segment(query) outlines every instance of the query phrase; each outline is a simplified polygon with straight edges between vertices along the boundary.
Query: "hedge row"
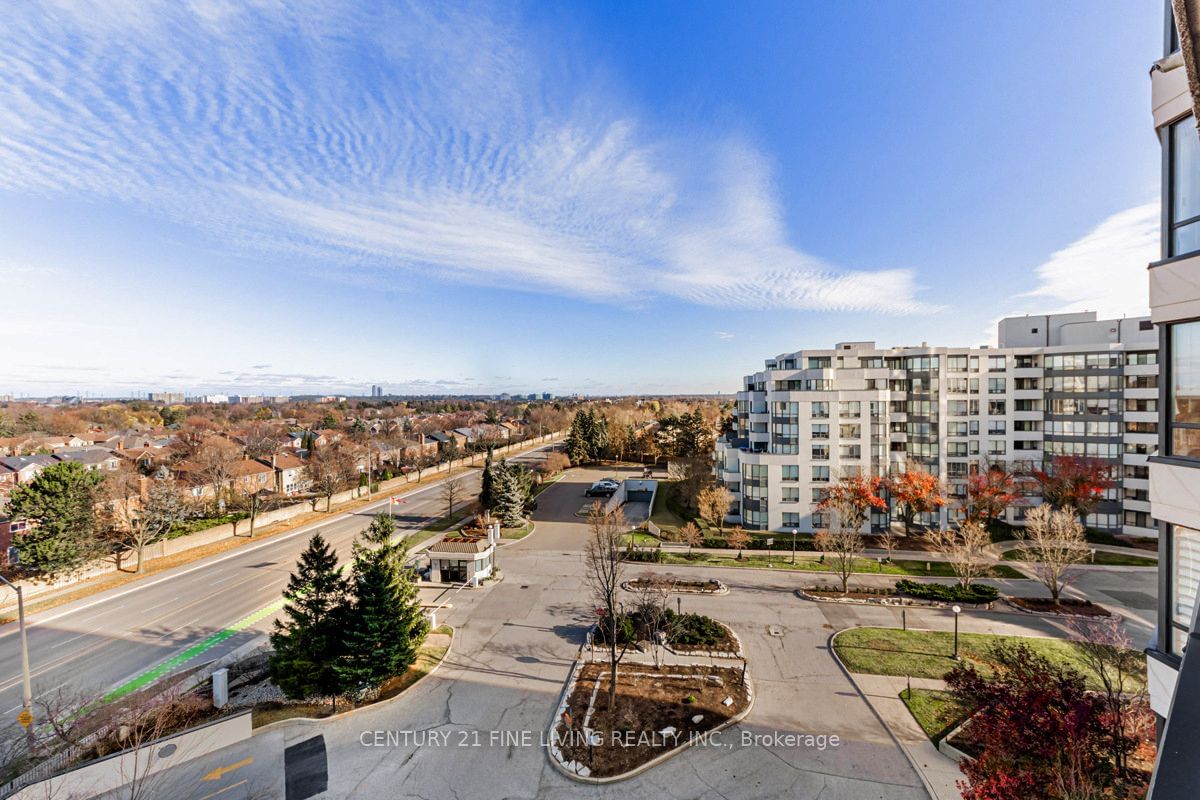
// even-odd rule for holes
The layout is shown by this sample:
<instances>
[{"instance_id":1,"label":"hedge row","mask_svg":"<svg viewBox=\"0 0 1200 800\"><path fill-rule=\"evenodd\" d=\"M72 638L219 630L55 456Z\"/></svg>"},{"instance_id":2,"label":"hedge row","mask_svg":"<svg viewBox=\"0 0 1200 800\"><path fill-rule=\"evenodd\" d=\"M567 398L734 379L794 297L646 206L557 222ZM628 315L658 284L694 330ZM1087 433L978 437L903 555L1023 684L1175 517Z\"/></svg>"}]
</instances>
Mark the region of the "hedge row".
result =
<instances>
[{"instance_id":1,"label":"hedge row","mask_svg":"<svg viewBox=\"0 0 1200 800\"><path fill-rule=\"evenodd\" d=\"M990 585L976 584L964 588L956 584L952 585L916 582L911 580L903 579L896 582L895 587L896 591L914 598L937 601L979 604L994 602L999 598L999 591Z\"/></svg>"}]
</instances>

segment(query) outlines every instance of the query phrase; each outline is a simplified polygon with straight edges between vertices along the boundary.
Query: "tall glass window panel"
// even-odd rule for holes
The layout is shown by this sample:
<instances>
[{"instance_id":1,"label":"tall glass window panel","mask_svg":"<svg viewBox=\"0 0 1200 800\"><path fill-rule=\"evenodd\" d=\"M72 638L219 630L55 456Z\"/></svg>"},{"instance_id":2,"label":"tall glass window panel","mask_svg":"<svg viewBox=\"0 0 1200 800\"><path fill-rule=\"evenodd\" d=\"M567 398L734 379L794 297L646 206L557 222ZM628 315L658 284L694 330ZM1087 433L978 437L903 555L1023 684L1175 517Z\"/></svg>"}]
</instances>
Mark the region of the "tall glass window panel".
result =
<instances>
[{"instance_id":1,"label":"tall glass window panel","mask_svg":"<svg viewBox=\"0 0 1200 800\"><path fill-rule=\"evenodd\" d=\"M1200 321L1173 324L1170 329L1171 362L1170 367L1171 416L1170 421L1172 432L1171 451L1173 455L1189 458L1200 458Z\"/></svg>"},{"instance_id":2,"label":"tall glass window panel","mask_svg":"<svg viewBox=\"0 0 1200 800\"><path fill-rule=\"evenodd\" d=\"M1174 575L1172 577L1172 591L1171 606L1172 622L1186 630L1190 627L1200 579L1200 531L1174 525L1172 538L1174 551L1173 556Z\"/></svg>"},{"instance_id":3,"label":"tall glass window panel","mask_svg":"<svg viewBox=\"0 0 1200 800\"><path fill-rule=\"evenodd\" d=\"M1200 250L1200 140L1193 117L1188 117L1170 126L1170 202L1171 256L1176 256Z\"/></svg>"}]
</instances>

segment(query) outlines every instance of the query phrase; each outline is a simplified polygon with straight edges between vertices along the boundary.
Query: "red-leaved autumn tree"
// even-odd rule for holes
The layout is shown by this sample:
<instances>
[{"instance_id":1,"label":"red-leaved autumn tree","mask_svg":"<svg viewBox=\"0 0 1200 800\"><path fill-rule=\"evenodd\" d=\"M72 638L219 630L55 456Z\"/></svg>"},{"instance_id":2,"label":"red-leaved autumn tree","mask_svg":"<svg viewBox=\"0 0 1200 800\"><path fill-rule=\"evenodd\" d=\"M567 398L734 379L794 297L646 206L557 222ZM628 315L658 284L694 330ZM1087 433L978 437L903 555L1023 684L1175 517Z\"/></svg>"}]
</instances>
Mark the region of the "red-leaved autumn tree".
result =
<instances>
[{"instance_id":1,"label":"red-leaved autumn tree","mask_svg":"<svg viewBox=\"0 0 1200 800\"><path fill-rule=\"evenodd\" d=\"M1100 459L1078 456L1055 456L1046 470L1035 470L1031 473L1039 485L1044 500L1057 508L1070 510L1078 516L1081 523L1086 524L1086 517L1103 498L1105 492L1113 486L1110 464Z\"/></svg>"},{"instance_id":2,"label":"red-leaved autumn tree","mask_svg":"<svg viewBox=\"0 0 1200 800\"><path fill-rule=\"evenodd\" d=\"M1017 486L1015 476L1001 465L989 465L984 469L969 476L967 483L968 514L970 518L989 524L1002 517L1009 506L1013 505L1021 496Z\"/></svg>"},{"instance_id":3,"label":"red-leaved autumn tree","mask_svg":"<svg viewBox=\"0 0 1200 800\"><path fill-rule=\"evenodd\" d=\"M959 784L964 800L1073 800L1077 798L1142 796L1128 792L1139 784L1139 778L1122 776L1115 768L1113 749L1103 723L1106 699L1100 694L1088 691L1083 675L1068 667L1056 665L1023 644L999 644L990 651L987 660L993 664L994 674L987 678L967 662L961 662L945 677L951 693L963 708L976 709L969 724L969 735L980 751L978 758L959 764L967 780Z\"/></svg>"},{"instance_id":4,"label":"red-leaved autumn tree","mask_svg":"<svg viewBox=\"0 0 1200 800\"><path fill-rule=\"evenodd\" d=\"M895 475L887 482L893 504L903 521L905 534L909 534L913 518L916 514L931 512L947 505L943 488L937 476L921 470L911 469Z\"/></svg>"},{"instance_id":5,"label":"red-leaved autumn tree","mask_svg":"<svg viewBox=\"0 0 1200 800\"><path fill-rule=\"evenodd\" d=\"M882 481L878 477L858 475L842 476L837 482L826 489L815 509L819 511L831 511L837 519L838 528L858 533L865 523L872 508L882 510L887 509L887 503L880 495Z\"/></svg>"}]
</instances>

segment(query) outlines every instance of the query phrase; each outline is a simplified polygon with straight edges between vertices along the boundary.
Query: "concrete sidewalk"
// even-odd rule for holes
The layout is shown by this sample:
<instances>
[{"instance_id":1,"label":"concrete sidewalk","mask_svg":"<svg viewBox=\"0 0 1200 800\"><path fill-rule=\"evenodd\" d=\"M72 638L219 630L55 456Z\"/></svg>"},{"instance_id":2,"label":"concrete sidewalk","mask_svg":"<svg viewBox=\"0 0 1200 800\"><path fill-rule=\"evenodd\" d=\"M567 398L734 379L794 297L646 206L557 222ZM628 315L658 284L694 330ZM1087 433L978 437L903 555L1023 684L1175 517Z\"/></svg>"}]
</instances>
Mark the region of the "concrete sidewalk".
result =
<instances>
[{"instance_id":1,"label":"concrete sidewalk","mask_svg":"<svg viewBox=\"0 0 1200 800\"><path fill-rule=\"evenodd\" d=\"M961 800L962 796L955 784L964 778L956 762L941 753L924 733L900 697L908 684L907 679L902 677L872 675L860 673L849 673L859 691L893 733L935 800ZM942 680L913 678L912 688L944 689L946 683Z\"/></svg>"}]
</instances>

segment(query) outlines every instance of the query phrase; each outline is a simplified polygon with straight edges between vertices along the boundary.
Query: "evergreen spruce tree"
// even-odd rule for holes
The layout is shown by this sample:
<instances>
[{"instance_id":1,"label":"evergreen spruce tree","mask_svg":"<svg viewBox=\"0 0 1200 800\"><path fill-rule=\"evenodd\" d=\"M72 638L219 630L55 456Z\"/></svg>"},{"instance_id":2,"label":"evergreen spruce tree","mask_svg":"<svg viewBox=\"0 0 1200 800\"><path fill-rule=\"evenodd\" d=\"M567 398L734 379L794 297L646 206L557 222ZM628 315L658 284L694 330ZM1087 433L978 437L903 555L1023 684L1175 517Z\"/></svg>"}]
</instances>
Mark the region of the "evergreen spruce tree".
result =
<instances>
[{"instance_id":1,"label":"evergreen spruce tree","mask_svg":"<svg viewBox=\"0 0 1200 800\"><path fill-rule=\"evenodd\" d=\"M390 545L392 536L396 533L396 524L394 519L389 513L381 512L374 516L370 524L363 535L366 540L376 545Z\"/></svg>"},{"instance_id":2,"label":"evergreen spruce tree","mask_svg":"<svg viewBox=\"0 0 1200 800\"><path fill-rule=\"evenodd\" d=\"M386 545L372 549L356 544L350 585L353 598L344 640L344 650L336 669L342 685L360 697L376 693L388 679L401 675L414 661L428 631L428 622L421 608L413 575L404 565L405 549L400 546Z\"/></svg>"},{"instance_id":3,"label":"evergreen spruce tree","mask_svg":"<svg viewBox=\"0 0 1200 800\"><path fill-rule=\"evenodd\" d=\"M336 697L344 692L335 666L343 653L343 633L346 621L347 585L337 564L337 556L320 534L316 532L302 554L283 594L286 602L283 619L275 621L270 640L274 651L269 662L271 679L289 699L328 697L336 704Z\"/></svg>"},{"instance_id":4,"label":"evergreen spruce tree","mask_svg":"<svg viewBox=\"0 0 1200 800\"><path fill-rule=\"evenodd\" d=\"M589 458L589 450L585 427L585 417L586 411L581 410L576 412L564 444L566 453L572 465L578 465L586 462Z\"/></svg>"},{"instance_id":5,"label":"evergreen spruce tree","mask_svg":"<svg viewBox=\"0 0 1200 800\"><path fill-rule=\"evenodd\" d=\"M495 510L495 482L493 458L493 450L489 446L481 477L480 504L483 509L490 511Z\"/></svg>"},{"instance_id":6,"label":"evergreen spruce tree","mask_svg":"<svg viewBox=\"0 0 1200 800\"><path fill-rule=\"evenodd\" d=\"M527 498L521 478L518 474L519 466L502 461L495 469L495 483L494 487L495 511L504 527L518 527L524 523L523 513Z\"/></svg>"},{"instance_id":7,"label":"evergreen spruce tree","mask_svg":"<svg viewBox=\"0 0 1200 800\"><path fill-rule=\"evenodd\" d=\"M592 460L598 460L606 456L609 446L609 439L607 418L597 411L593 416L592 430L589 444Z\"/></svg>"}]
</instances>

